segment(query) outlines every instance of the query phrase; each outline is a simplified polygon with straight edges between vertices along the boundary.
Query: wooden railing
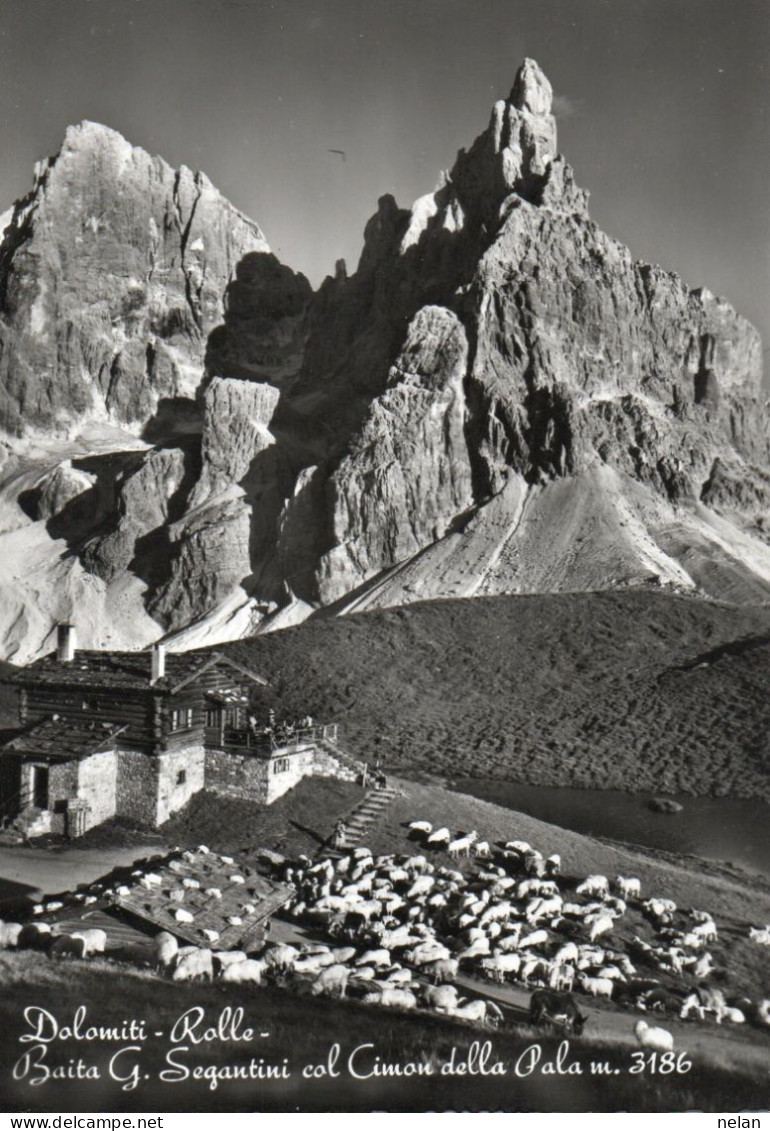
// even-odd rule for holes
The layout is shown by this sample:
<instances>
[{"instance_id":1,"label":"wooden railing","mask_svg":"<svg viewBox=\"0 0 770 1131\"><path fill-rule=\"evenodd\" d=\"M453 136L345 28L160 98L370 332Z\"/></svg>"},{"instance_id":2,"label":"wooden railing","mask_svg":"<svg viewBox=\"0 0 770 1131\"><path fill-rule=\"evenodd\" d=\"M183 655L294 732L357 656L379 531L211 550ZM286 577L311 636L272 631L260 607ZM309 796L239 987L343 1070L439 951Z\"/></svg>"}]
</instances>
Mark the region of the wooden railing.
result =
<instances>
[{"instance_id":1,"label":"wooden railing","mask_svg":"<svg viewBox=\"0 0 770 1131\"><path fill-rule=\"evenodd\" d=\"M337 741L337 724L318 724L310 727L298 728L291 730L279 728L269 732L255 733L247 728L205 728L205 744L216 747L235 748L259 754L269 755L275 752L296 749L301 746L324 741Z\"/></svg>"}]
</instances>

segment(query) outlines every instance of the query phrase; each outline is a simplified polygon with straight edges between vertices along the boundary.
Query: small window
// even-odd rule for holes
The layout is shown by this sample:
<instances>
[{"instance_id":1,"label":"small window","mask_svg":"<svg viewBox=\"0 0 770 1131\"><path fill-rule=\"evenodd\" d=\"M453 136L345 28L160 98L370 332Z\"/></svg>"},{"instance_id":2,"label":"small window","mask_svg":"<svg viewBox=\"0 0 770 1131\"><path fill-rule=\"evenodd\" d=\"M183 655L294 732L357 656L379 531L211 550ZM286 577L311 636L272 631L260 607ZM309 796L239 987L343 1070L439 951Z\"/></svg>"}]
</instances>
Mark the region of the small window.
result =
<instances>
[{"instance_id":1,"label":"small window","mask_svg":"<svg viewBox=\"0 0 770 1131\"><path fill-rule=\"evenodd\" d=\"M288 771L289 767L289 758L280 758L275 760L273 767L274 774L276 774Z\"/></svg>"},{"instance_id":2,"label":"small window","mask_svg":"<svg viewBox=\"0 0 770 1131\"><path fill-rule=\"evenodd\" d=\"M192 708L172 709L170 727L171 731L178 731L192 728L193 718L193 713Z\"/></svg>"},{"instance_id":3,"label":"small window","mask_svg":"<svg viewBox=\"0 0 770 1131\"><path fill-rule=\"evenodd\" d=\"M186 769L180 769L177 774L177 785L181 785L186 783Z\"/></svg>"}]
</instances>

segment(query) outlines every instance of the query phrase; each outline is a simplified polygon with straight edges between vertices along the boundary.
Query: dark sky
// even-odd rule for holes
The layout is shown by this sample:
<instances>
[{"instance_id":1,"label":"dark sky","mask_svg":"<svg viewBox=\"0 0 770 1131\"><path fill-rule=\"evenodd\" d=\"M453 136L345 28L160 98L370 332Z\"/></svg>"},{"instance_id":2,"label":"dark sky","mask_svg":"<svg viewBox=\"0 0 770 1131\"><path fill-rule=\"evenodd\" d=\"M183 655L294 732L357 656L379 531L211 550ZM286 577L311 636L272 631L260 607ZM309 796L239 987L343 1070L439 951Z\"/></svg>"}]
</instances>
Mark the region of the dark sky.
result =
<instances>
[{"instance_id":1,"label":"dark sky","mask_svg":"<svg viewBox=\"0 0 770 1131\"><path fill-rule=\"evenodd\" d=\"M518 63L529 54L543 66L559 97L560 149L575 168L578 182L592 191L591 215L610 233L627 243L636 257L678 270L690 285L704 284L730 300L770 338L770 80L770 4L765 0L0 0L0 211L30 187L33 161L58 149L66 125L87 118L104 122L166 161L203 169L226 196L261 225L275 253L318 283L341 255L356 265L364 223L386 190L403 205L435 187L439 171L486 126L493 101L508 94ZM346 161L327 151L345 149Z\"/></svg>"}]
</instances>

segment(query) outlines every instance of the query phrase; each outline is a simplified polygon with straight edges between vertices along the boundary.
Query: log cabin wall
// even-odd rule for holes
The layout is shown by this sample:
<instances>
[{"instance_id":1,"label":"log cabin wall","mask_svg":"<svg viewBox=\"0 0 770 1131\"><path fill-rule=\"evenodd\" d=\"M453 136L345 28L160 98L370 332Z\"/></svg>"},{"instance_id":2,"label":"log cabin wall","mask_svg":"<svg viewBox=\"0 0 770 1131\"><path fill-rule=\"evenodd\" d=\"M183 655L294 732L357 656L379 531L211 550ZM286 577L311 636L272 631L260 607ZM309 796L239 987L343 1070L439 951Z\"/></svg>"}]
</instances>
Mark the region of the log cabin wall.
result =
<instances>
[{"instance_id":1,"label":"log cabin wall","mask_svg":"<svg viewBox=\"0 0 770 1131\"><path fill-rule=\"evenodd\" d=\"M27 723L34 723L57 714L70 718L76 717L119 725L127 724L127 728L121 737L121 742L131 747L150 750L153 743L153 695L150 688L141 691L126 689L113 691L85 686L81 687L64 686L60 687L48 683L28 686L21 690L26 699L25 710Z\"/></svg>"}]
</instances>

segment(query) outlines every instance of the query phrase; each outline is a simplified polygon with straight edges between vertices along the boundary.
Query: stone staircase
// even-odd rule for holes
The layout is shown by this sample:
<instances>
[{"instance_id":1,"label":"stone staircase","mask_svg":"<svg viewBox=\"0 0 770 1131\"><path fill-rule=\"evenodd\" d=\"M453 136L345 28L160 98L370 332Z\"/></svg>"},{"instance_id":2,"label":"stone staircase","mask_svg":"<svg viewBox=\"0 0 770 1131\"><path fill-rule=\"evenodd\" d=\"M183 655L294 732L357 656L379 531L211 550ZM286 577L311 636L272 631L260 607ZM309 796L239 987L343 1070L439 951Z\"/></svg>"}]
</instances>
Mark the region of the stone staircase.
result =
<instances>
[{"instance_id":1,"label":"stone staircase","mask_svg":"<svg viewBox=\"0 0 770 1131\"><path fill-rule=\"evenodd\" d=\"M332 756L344 770L348 771L351 780L355 780L361 776L365 768L365 762L351 753L335 739L325 737L319 741L318 745Z\"/></svg>"},{"instance_id":2,"label":"stone staircase","mask_svg":"<svg viewBox=\"0 0 770 1131\"><path fill-rule=\"evenodd\" d=\"M357 847L360 844L368 829L383 813L397 795L398 791L394 787L384 786L369 791L361 801L344 820L346 832L344 843L339 846L343 851Z\"/></svg>"},{"instance_id":3,"label":"stone staircase","mask_svg":"<svg viewBox=\"0 0 770 1131\"><path fill-rule=\"evenodd\" d=\"M3 829L4 833L10 840L15 837L17 842L47 834L51 831L51 811L40 809L32 805L28 805L11 821Z\"/></svg>"}]
</instances>

